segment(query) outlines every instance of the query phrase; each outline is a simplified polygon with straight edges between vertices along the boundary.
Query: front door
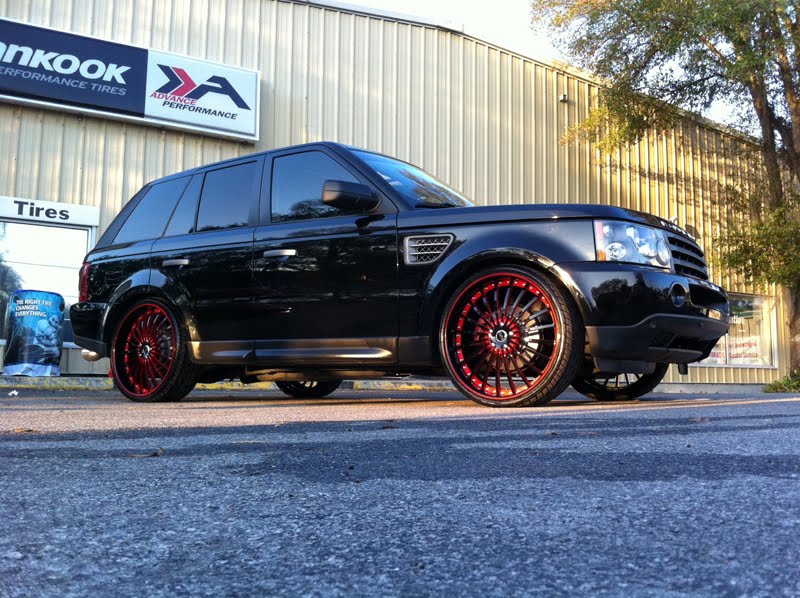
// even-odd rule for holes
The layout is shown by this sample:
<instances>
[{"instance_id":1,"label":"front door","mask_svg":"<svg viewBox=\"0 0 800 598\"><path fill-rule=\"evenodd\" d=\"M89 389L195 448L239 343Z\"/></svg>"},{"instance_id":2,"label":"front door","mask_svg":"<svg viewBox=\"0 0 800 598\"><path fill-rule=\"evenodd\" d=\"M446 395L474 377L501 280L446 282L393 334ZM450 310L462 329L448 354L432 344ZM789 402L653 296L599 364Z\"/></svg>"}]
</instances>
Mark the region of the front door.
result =
<instances>
[{"instance_id":1,"label":"front door","mask_svg":"<svg viewBox=\"0 0 800 598\"><path fill-rule=\"evenodd\" d=\"M262 222L271 222L256 229L254 244L254 308L258 314L256 355L261 363L329 365L393 363L396 359L398 324L396 207L387 199L371 214L348 214L324 204L321 199L324 180L340 180L366 183L351 168L333 153L321 148L276 154L266 166L265 179L271 202L266 202L267 213L262 213Z\"/></svg>"}]
</instances>

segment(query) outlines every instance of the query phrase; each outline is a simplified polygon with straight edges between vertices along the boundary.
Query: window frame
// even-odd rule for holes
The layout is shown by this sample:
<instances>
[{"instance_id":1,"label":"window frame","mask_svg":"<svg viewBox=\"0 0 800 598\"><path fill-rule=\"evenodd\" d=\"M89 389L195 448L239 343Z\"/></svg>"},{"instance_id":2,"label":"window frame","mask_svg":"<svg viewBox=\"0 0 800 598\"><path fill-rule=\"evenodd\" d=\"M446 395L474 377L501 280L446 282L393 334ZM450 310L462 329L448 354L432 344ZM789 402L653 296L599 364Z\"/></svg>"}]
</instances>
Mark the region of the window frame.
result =
<instances>
[{"instance_id":1,"label":"window frame","mask_svg":"<svg viewBox=\"0 0 800 598\"><path fill-rule=\"evenodd\" d=\"M25 219L7 217L3 216L0 221L15 224L34 225L51 228L62 228L83 230L88 232L87 237L87 247L84 255L88 254L90 250L94 247L97 241L97 236L98 226L90 224L71 224L59 222L47 222ZM62 344L64 349L77 349L81 347L71 341L66 341ZM4 334L0 334L0 347L4 347L6 343ZM65 312L65 321L69 316L68 308ZM77 277L76 279L76 289L77 287ZM1 333L5 330L0 330Z\"/></svg>"}]
</instances>

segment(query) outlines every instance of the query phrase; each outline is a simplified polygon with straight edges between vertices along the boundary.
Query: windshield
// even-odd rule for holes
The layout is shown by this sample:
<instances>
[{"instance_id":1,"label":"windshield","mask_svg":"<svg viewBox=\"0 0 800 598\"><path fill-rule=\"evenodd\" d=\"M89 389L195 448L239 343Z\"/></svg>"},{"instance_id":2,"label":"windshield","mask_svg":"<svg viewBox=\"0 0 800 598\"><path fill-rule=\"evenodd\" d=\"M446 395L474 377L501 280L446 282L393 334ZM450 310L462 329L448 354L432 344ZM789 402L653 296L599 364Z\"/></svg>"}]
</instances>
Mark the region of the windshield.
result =
<instances>
[{"instance_id":1,"label":"windshield","mask_svg":"<svg viewBox=\"0 0 800 598\"><path fill-rule=\"evenodd\" d=\"M460 194L421 169L407 163L378 154L364 151L353 152L382 176L411 206L424 208L445 207L469 207L473 204Z\"/></svg>"}]
</instances>

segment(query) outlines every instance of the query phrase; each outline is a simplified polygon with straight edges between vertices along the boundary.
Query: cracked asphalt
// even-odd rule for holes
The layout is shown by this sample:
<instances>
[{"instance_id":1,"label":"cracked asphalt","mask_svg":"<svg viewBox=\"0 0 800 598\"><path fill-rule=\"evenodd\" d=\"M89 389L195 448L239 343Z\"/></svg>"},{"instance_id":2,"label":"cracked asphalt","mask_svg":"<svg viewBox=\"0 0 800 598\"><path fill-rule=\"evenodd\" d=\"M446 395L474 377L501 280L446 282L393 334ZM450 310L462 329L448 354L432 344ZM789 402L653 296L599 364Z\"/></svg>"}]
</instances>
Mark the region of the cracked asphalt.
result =
<instances>
[{"instance_id":1,"label":"cracked asphalt","mask_svg":"<svg viewBox=\"0 0 800 598\"><path fill-rule=\"evenodd\" d=\"M575 596L800 596L800 397L788 395L653 395L637 402L597 404L570 393L546 408L501 410L479 407L454 393L339 391L331 399L299 401L274 393L202 391L177 404L134 405L112 391L58 392L24 389L15 397L0 393L0 597L54 596Z\"/></svg>"}]
</instances>

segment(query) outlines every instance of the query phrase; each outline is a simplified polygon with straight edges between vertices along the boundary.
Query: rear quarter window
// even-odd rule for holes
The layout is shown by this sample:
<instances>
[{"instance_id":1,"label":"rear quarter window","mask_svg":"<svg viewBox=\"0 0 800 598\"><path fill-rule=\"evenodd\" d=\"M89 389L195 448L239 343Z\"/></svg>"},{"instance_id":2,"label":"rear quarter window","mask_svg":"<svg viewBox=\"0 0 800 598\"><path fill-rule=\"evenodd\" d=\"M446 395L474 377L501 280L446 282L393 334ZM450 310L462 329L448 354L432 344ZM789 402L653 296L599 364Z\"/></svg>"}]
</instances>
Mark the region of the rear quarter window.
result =
<instances>
[{"instance_id":1,"label":"rear quarter window","mask_svg":"<svg viewBox=\"0 0 800 598\"><path fill-rule=\"evenodd\" d=\"M153 184L122 226L114 240L115 244L127 243L157 238L161 236L172 213L179 199L189 180L189 176Z\"/></svg>"}]
</instances>

